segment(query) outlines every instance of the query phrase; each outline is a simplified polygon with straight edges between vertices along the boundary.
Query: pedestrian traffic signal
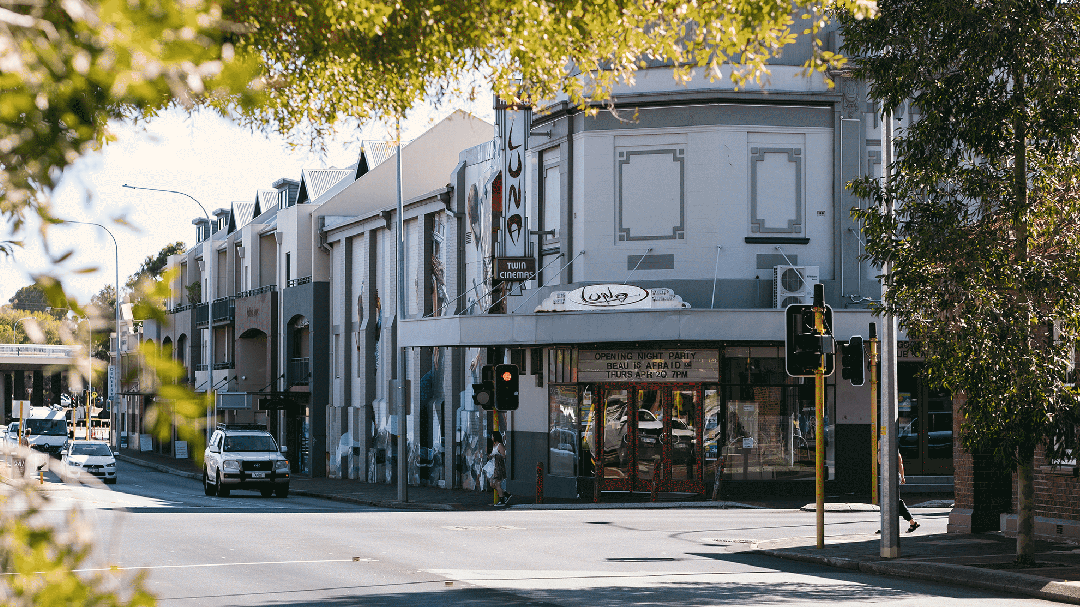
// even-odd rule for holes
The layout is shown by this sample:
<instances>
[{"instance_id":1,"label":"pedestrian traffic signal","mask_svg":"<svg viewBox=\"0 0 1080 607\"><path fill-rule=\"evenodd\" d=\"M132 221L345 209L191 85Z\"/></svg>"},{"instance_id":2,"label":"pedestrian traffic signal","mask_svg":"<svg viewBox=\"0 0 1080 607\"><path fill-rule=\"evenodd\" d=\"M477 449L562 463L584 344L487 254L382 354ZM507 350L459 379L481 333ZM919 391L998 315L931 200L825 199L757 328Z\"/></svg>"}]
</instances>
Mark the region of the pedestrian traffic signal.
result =
<instances>
[{"instance_id":1,"label":"pedestrian traffic signal","mask_svg":"<svg viewBox=\"0 0 1080 607\"><path fill-rule=\"evenodd\" d=\"M518 380L519 372L517 365L511 364L501 364L494 367L495 409L502 411L509 411L518 409L519 382Z\"/></svg>"},{"instance_id":2,"label":"pedestrian traffic signal","mask_svg":"<svg viewBox=\"0 0 1080 607\"><path fill-rule=\"evenodd\" d=\"M849 380L853 386L861 386L864 382L865 361L864 357L863 338L860 336L853 336L847 343L842 345L841 352L841 375L842 379Z\"/></svg>"},{"instance_id":3,"label":"pedestrian traffic signal","mask_svg":"<svg viewBox=\"0 0 1080 607\"><path fill-rule=\"evenodd\" d=\"M495 406L495 396L494 383L491 381L483 381L479 383L472 384L473 392L473 401L479 407L485 410L493 410Z\"/></svg>"},{"instance_id":4,"label":"pedestrian traffic signal","mask_svg":"<svg viewBox=\"0 0 1080 607\"><path fill-rule=\"evenodd\" d=\"M832 334L832 308L824 305L824 331L819 334L815 327L814 306L809 304L791 304L786 309L786 332L785 347L786 369L789 376L798 377L814 377L821 363L821 356L825 354L825 365L824 376L830 376L834 371L834 344Z\"/></svg>"}]
</instances>

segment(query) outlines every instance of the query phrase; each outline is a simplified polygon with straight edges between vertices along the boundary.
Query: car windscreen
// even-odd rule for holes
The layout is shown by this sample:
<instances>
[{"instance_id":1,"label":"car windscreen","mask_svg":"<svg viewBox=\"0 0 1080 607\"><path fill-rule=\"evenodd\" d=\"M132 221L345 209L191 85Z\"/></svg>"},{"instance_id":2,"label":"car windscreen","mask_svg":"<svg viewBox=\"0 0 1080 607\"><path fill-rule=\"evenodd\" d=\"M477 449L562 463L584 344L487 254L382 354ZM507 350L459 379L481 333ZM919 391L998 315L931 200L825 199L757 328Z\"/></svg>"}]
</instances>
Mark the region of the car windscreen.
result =
<instances>
[{"instance_id":1,"label":"car windscreen","mask_svg":"<svg viewBox=\"0 0 1080 607\"><path fill-rule=\"evenodd\" d=\"M72 445L71 455L102 456L111 456L112 453L108 445L100 443L93 443L77 444L79 443Z\"/></svg>"},{"instance_id":2,"label":"car windscreen","mask_svg":"<svg viewBox=\"0 0 1080 607\"><path fill-rule=\"evenodd\" d=\"M28 419L26 421L28 434L33 435L67 436L67 424L65 420L47 419Z\"/></svg>"},{"instance_id":3,"label":"car windscreen","mask_svg":"<svg viewBox=\"0 0 1080 607\"><path fill-rule=\"evenodd\" d=\"M226 436L224 444L224 451L229 452L258 452L277 451L276 443L272 437L268 435L240 435L236 436Z\"/></svg>"}]
</instances>

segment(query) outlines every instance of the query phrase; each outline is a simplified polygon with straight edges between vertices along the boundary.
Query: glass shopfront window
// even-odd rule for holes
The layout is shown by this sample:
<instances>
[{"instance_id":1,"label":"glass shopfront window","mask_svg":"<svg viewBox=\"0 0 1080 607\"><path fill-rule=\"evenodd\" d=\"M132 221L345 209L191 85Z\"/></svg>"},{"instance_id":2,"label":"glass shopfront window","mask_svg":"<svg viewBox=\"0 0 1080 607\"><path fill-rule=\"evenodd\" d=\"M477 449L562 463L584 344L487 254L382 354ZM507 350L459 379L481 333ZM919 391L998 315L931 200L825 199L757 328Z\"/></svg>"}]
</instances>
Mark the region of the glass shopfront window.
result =
<instances>
[{"instance_id":1,"label":"glass shopfront window","mask_svg":"<svg viewBox=\"0 0 1080 607\"><path fill-rule=\"evenodd\" d=\"M707 454L719 452L725 459L724 480L814 479L815 448L818 441L824 441L826 466L832 479L834 468L834 447L833 443L835 399L834 378L827 378L825 401L825 428L820 432L816 427L814 383L812 379L792 378L786 374L782 347L725 347L721 361L722 385L719 395L706 393L706 435L714 437L714 446L707 446L706 465L715 467L715 462L710 462ZM718 396L724 400L721 408Z\"/></svg>"},{"instance_id":2,"label":"glass shopfront window","mask_svg":"<svg viewBox=\"0 0 1080 607\"><path fill-rule=\"evenodd\" d=\"M575 476L580 458L580 448L583 442L578 438L579 426L579 412L578 389L576 385L551 385L549 389L549 438L548 473L555 476L571 477Z\"/></svg>"}]
</instances>

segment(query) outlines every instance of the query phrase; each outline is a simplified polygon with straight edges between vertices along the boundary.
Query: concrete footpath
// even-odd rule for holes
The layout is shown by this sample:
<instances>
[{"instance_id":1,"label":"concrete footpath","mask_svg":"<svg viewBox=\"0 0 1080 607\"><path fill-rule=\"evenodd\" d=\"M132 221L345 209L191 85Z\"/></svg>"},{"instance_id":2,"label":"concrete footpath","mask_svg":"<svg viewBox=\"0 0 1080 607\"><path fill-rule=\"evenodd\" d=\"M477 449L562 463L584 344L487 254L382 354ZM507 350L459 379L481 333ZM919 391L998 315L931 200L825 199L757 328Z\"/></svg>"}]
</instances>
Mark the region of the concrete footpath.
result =
<instances>
[{"instance_id":1,"label":"concrete footpath","mask_svg":"<svg viewBox=\"0 0 1080 607\"><path fill-rule=\"evenodd\" d=\"M817 549L813 537L762 541L758 543L740 543L739 547L747 551L769 556L888 576L925 580L931 582L965 586L1080 605L1080 545L1040 540L1036 542L1036 567L1020 568L1015 567L1015 540L998 533L971 534L919 534L901 534L901 558L881 559L879 536L870 534L837 536L827 535L825 548ZM378 507L446 511L492 509L492 493L409 486L408 502L398 502L396 486L337 479L294 477L290 482L292 494ZM522 498L513 501L509 509L713 508L793 507L791 503L756 502L752 504L725 501L592 503L582 501L536 504ZM124 450L118 460L202 481L202 473L193 462L153 453ZM856 503L828 503L826 511L873 511L875 506Z\"/></svg>"}]
</instances>

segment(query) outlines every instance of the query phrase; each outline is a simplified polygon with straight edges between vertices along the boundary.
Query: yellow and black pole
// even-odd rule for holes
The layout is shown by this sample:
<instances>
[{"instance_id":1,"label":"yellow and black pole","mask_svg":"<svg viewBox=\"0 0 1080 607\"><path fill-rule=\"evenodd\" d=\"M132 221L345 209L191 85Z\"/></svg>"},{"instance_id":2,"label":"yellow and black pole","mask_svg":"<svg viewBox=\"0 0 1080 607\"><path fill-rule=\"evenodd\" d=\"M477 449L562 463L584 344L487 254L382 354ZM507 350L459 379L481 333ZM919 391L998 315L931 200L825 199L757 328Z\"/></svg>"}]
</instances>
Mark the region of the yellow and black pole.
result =
<instances>
[{"instance_id":1,"label":"yellow and black pole","mask_svg":"<svg viewBox=\"0 0 1080 607\"><path fill-rule=\"evenodd\" d=\"M827 358L829 348L822 347L815 372L815 483L816 503L816 534L817 548L824 548L824 502L825 488L824 484L825 434L824 406L825 402L825 381ZM826 336L825 317L825 308L823 300L823 285L817 284L815 289L813 310L815 333L819 336ZM825 340L821 339L822 345Z\"/></svg>"},{"instance_id":2,"label":"yellow and black pole","mask_svg":"<svg viewBox=\"0 0 1080 607\"><path fill-rule=\"evenodd\" d=\"M879 472L878 419L878 384L879 344L876 323L869 323L870 363L871 424L872 436L872 455L871 462L872 484L872 504L879 505L879 489L878 476Z\"/></svg>"}]
</instances>

